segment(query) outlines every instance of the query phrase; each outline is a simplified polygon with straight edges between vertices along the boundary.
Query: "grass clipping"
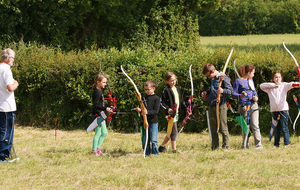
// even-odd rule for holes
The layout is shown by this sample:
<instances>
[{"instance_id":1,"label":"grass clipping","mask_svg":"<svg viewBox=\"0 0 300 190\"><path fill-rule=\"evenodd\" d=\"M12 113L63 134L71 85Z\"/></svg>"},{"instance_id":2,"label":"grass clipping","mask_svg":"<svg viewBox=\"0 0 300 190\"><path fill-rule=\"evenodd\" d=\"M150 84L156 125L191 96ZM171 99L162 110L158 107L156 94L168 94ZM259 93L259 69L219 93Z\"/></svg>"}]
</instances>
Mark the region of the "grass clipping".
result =
<instances>
[{"instance_id":1,"label":"grass clipping","mask_svg":"<svg viewBox=\"0 0 300 190\"><path fill-rule=\"evenodd\" d=\"M45 130L28 127L16 127L14 142L15 149L20 161L12 163L1 164L0 185L1 189L132 189L254 189L258 188L271 189L298 189L300 184L298 172L300 168L299 159L300 155L299 151L300 147L299 138L295 136L291 137L291 144L285 149L281 141L281 147L273 150L273 142L269 141L267 136L262 137L263 150L254 150L253 136L250 137L250 150L240 150L242 136L230 136L231 148L228 152L222 150L210 151L211 143L206 132L199 134L188 134L182 133L178 136L177 145L180 154L165 153L158 156L143 157L140 134L125 134L109 131L108 135L102 145L103 156L97 157L91 154L91 149L94 131L87 135L84 130L72 131L59 131L55 141L54 130ZM166 133L159 133L159 145L163 139ZM220 134L220 142L223 139Z\"/></svg>"}]
</instances>

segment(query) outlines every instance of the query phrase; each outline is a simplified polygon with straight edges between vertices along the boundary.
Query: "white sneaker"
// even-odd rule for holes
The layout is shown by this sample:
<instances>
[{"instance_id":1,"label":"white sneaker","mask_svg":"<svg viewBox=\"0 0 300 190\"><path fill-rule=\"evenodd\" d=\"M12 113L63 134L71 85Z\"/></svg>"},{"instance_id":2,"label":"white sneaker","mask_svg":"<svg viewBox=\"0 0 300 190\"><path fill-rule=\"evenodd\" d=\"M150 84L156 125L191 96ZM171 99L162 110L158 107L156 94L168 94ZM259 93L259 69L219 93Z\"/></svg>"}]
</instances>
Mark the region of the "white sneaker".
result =
<instances>
[{"instance_id":1,"label":"white sneaker","mask_svg":"<svg viewBox=\"0 0 300 190\"><path fill-rule=\"evenodd\" d=\"M261 145L259 145L254 148L258 150L259 149L263 149L263 146Z\"/></svg>"},{"instance_id":2,"label":"white sneaker","mask_svg":"<svg viewBox=\"0 0 300 190\"><path fill-rule=\"evenodd\" d=\"M274 146L273 149L279 148L280 147Z\"/></svg>"}]
</instances>

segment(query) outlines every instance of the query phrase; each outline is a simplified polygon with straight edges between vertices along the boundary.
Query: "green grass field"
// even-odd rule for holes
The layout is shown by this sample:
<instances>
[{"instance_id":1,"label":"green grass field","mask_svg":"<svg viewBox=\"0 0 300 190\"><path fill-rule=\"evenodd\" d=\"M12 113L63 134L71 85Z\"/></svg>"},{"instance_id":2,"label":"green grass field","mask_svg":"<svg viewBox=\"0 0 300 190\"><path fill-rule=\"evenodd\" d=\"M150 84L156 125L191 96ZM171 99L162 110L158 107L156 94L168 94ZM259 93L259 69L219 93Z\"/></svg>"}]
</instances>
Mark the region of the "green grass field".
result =
<instances>
[{"instance_id":1,"label":"green grass field","mask_svg":"<svg viewBox=\"0 0 300 190\"><path fill-rule=\"evenodd\" d=\"M59 130L55 141L54 131L38 128L17 126L15 132L14 145L20 161L12 163L0 164L0 188L5 190L16 189L138 189L300 189L300 178L298 174L300 169L300 138L296 135L290 137L291 144L286 148L282 147L283 137L281 141L281 147L273 150L273 140L269 141L267 136L262 137L263 150L254 150L253 135L250 139L250 150L239 150L242 143L242 136L230 135L231 149L227 152L221 150L211 151L209 138L207 132L188 134L182 133L178 136L177 145L180 155L175 155L170 152L156 156L151 156L144 159L140 139L140 133L127 134L110 131L103 144L102 150L106 155L98 157L90 154L94 132L88 134L83 130L69 131ZM265 45L271 48L280 48L284 51L282 45L283 38L291 51L300 51L300 35L254 35L252 36L200 37L201 45L211 48L226 47L231 46L234 42L236 50L243 50L248 53L253 49L258 49ZM165 136L165 132L159 132L159 145Z\"/></svg>"},{"instance_id":2,"label":"green grass field","mask_svg":"<svg viewBox=\"0 0 300 190\"><path fill-rule=\"evenodd\" d=\"M250 150L239 150L242 141L242 136L230 136L231 148L228 152L221 150L211 151L209 138L206 132L199 134L189 134L181 133L178 137L177 143L180 154L167 153L143 158L140 139L140 134L123 134L110 131L103 144L102 150L106 155L97 157L90 153L94 132L87 135L84 131L59 131L55 141L54 130L45 130L28 127L17 127L15 133L15 148L20 161L12 163L1 164L0 185L1 189L256 189L260 188L267 189L300 189L300 178L298 174L300 169L299 158L300 141L299 137L291 137L291 145L287 148L281 147L273 150L273 142L269 142L268 137L263 137L264 150L254 150L253 137L250 138ZM165 133L159 133L159 142L162 142Z\"/></svg>"},{"instance_id":3,"label":"green grass field","mask_svg":"<svg viewBox=\"0 0 300 190\"><path fill-rule=\"evenodd\" d=\"M299 52L300 48L300 34L274 34L272 35L257 35L235 36L227 36L205 37L200 37L200 41L201 45L207 48L215 48L232 46L234 44L236 51L243 51L250 52L254 50L259 50L263 49L268 48L269 50L280 49L284 50L282 45L283 39L291 52L295 52L295 51Z\"/></svg>"},{"instance_id":4,"label":"green grass field","mask_svg":"<svg viewBox=\"0 0 300 190\"><path fill-rule=\"evenodd\" d=\"M217 44L231 44L233 43L239 45L250 45L248 44L254 45L261 44L266 45L264 44L275 45L282 44L283 39L287 45L288 44L300 43L300 34L274 34L272 35L256 35L236 36L226 36L206 37L200 37L200 42L205 45L208 44L216 45Z\"/></svg>"}]
</instances>

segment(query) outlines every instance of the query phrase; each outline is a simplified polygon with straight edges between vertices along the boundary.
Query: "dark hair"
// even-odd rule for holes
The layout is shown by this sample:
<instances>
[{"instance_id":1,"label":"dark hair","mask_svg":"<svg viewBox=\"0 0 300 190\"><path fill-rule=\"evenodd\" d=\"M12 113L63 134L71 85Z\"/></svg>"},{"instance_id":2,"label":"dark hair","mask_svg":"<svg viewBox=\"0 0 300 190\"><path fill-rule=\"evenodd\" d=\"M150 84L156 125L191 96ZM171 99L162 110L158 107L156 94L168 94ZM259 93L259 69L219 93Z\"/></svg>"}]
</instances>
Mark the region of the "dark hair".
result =
<instances>
[{"instance_id":1,"label":"dark hair","mask_svg":"<svg viewBox=\"0 0 300 190\"><path fill-rule=\"evenodd\" d=\"M281 82L285 82L283 81L283 77L280 71L278 70L276 70L276 71L272 73L272 81L275 82L274 80L275 74L280 74L281 76Z\"/></svg>"},{"instance_id":2,"label":"dark hair","mask_svg":"<svg viewBox=\"0 0 300 190\"><path fill-rule=\"evenodd\" d=\"M94 79L94 83L92 89L93 91L96 87L97 81L101 82L104 78L108 79L109 77L109 75L99 74L97 75L96 75Z\"/></svg>"},{"instance_id":3,"label":"dark hair","mask_svg":"<svg viewBox=\"0 0 300 190\"><path fill-rule=\"evenodd\" d=\"M145 82L144 86L154 87L155 89L155 82L151 80L149 80Z\"/></svg>"},{"instance_id":4,"label":"dark hair","mask_svg":"<svg viewBox=\"0 0 300 190\"><path fill-rule=\"evenodd\" d=\"M212 71L216 70L214 66L215 65L209 64L211 63L207 63L203 68L203 73L204 75L209 72L211 73Z\"/></svg>"}]
</instances>

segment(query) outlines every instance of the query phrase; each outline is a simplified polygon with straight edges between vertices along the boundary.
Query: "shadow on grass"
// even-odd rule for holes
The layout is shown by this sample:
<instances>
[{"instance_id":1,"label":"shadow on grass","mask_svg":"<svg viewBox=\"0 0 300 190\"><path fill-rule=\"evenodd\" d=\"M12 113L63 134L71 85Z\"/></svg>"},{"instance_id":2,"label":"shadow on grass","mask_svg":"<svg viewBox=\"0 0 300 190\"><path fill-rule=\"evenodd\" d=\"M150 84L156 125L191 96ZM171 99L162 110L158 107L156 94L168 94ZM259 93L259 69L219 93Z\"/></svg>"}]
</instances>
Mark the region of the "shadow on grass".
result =
<instances>
[{"instance_id":1,"label":"shadow on grass","mask_svg":"<svg viewBox=\"0 0 300 190\"><path fill-rule=\"evenodd\" d=\"M62 153L67 154L77 152L75 149L57 149L53 147L51 148L50 149L45 151L45 152L50 153Z\"/></svg>"},{"instance_id":2,"label":"shadow on grass","mask_svg":"<svg viewBox=\"0 0 300 190\"><path fill-rule=\"evenodd\" d=\"M130 151L130 152L124 150L120 148L119 149L115 149L111 151L107 151L106 149L103 149L104 154L108 155L115 158L124 156L135 157L141 157L143 156L143 152L142 150L138 151L133 151L135 152Z\"/></svg>"}]
</instances>

